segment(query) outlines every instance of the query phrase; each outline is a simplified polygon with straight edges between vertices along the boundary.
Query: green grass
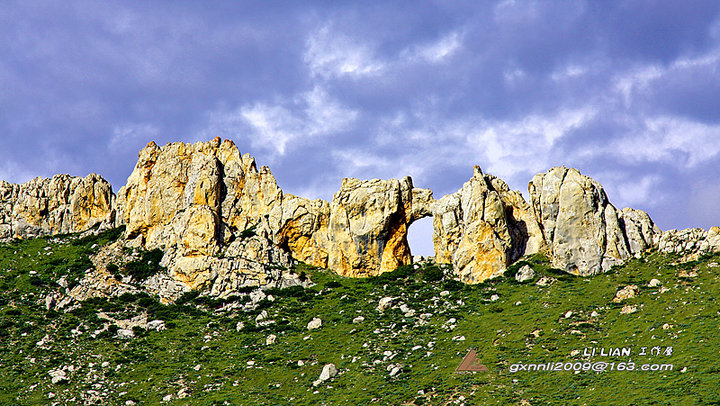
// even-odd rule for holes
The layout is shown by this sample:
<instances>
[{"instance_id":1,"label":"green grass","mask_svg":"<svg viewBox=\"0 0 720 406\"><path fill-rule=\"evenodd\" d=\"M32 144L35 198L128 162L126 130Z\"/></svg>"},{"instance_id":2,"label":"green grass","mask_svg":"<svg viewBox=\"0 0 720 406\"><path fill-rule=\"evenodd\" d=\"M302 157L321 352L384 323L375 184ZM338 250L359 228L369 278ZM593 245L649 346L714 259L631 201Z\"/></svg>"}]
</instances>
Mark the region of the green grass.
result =
<instances>
[{"instance_id":1,"label":"green grass","mask_svg":"<svg viewBox=\"0 0 720 406\"><path fill-rule=\"evenodd\" d=\"M471 286L441 277L432 265L415 271L410 266L370 279L351 279L302 265L295 270L313 280L313 287L267 290L272 297L254 311L217 311L225 305L249 300L246 294L220 300L191 292L171 306L145 294L129 294L109 299L91 299L69 312L46 311L44 297L48 292L61 290L57 282L62 276L74 284L91 265L87 256L120 234L109 232L83 241L73 236L17 241L0 246L0 404L80 404L96 396L99 404L124 404L128 399L147 405L160 403L165 395L174 394L168 405L446 404L464 397L464 404L704 405L720 404L718 353L720 276L719 257L710 255L692 263L672 265L676 259L655 253L592 278L574 277L552 269L545 258L537 255L509 268L507 277ZM586 361L581 352L586 347L631 347L632 357L595 357L592 361L674 364L673 371L539 372L510 372L511 364ZM108 323L97 315L102 312L118 320L148 312L148 319L164 319L167 331L137 331L135 339L119 339L112 330L90 337ZM544 274L557 280L548 286L516 282L511 276L525 262L535 269L538 279ZM453 372L471 347L490 371L460 375ZM619 304L611 302L617 290L629 284L640 286L639 296ZM334 363L342 373L329 381L313 387L325 363ZM51 384L49 370L74 365L67 383ZM637 356L641 347L673 347L672 357ZM382 314L375 310L380 297L397 297L396 305ZM263 309L274 323L259 326L254 320ZM315 316L324 320L321 329L308 331L306 325ZM391 379L387 366L402 363L402 373ZM678 278L680 269L697 271L698 277ZM401 301L416 312L408 318L398 308ZM669 291L646 286L657 277ZM624 305L637 305L638 312L619 314ZM264 344L269 334L278 336L275 345ZM190 396L181 400L176 393L185 387ZM52 340L42 347L35 344L47 335ZM426 322L420 322L422 313L431 313ZM243 322L246 328L236 332L236 323ZM361 314L365 321L352 323Z\"/></svg>"}]
</instances>

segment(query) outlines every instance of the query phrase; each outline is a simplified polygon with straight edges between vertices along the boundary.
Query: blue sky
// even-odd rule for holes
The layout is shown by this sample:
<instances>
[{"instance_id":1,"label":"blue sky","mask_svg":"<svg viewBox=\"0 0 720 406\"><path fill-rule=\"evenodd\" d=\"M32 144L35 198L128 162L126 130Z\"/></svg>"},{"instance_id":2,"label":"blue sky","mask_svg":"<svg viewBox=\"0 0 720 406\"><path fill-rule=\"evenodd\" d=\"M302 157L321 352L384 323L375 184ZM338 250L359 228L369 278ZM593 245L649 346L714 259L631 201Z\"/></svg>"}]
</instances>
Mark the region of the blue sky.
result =
<instances>
[{"instance_id":1,"label":"blue sky","mask_svg":"<svg viewBox=\"0 0 720 406\"><path fill-rule=\"evenodd\" d=\"M476 164L527 195L527 182L535 174L560 165L575 167L604 185L612 202L619 208L629 206L646 210L662 229L720 225L720 9L718 1L408 1L358 2L122 1L4 1L0 8L0 179L21 183L39 175L100 173L119 188L131 172L139 150L148 142L199 141L219 136L230 139L264 165L270 166L284 191L304 196L331 199L342 177L387 178L412 175L416 186L433 188L436 198L458 190Z\"/></svg>"}]
</instances>

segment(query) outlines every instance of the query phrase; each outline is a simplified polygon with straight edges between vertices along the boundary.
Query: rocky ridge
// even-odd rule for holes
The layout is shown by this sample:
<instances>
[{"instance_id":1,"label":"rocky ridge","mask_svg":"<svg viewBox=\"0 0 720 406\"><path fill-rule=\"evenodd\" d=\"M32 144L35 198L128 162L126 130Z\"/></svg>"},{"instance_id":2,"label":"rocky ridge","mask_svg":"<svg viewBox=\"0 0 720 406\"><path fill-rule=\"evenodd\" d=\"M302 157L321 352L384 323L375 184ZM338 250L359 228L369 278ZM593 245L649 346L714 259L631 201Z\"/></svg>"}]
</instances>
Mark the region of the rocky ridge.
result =
<instances>
[{"instance_id":1,"label":"rocky ridge","mask_svg":"<svg viewBox=\"0 0 720 406\"><path fill-rule=\"evenodd\" d=\"M345 179L331 201L311 200L282 192L269 168L258 168L253 157L241 154L231 140L215 140L190 144L178 142L161 147L152 142L140 151L138 161L127 182L114 196L110 184L95 173L84 178L58 175L48 179L37 178L20 186L0 181L0 239L22 238L125 226L125 236L118 246L162 250L167 274L146 280L148 290L160 292L165 300L172 300L186 290L199 289L216 296L229 296L246 287L284 287L303 283L299 276L288 270L298 261L353 277L374 276L413 262L406 236L410 225L420 218L433 216L436 263L451 263L456 277L467 283L476 283L503 273L508 266L525 256L538 253L547 255L555 266L575 275L595 275L649 249L682 254L689 260L705 253L720 251L720 228L660 231L645 212L628 208L619 211L611 204L601 185L573 168L557 167L535 176L529 184L530 203L501 180L475 167L473 175L458 191L435 200L430 190L415 188L411 179L369 180ZM106 267L119 247L105 247L96 264L96 273L88 276L82 292L124 292L121 282L111 282Z\"/></svg>"}]
</instances>

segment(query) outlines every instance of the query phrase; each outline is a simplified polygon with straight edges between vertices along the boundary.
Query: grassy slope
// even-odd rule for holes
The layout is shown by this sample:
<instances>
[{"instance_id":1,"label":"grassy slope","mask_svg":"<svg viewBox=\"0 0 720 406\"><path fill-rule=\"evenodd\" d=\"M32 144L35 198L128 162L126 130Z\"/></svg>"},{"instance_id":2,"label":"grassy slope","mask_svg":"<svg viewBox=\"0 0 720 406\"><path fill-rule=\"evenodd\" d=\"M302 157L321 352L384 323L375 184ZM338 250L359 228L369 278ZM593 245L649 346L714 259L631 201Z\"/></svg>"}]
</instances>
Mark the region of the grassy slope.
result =
<instances>
[{"instance_id":1,"label":"grassy slope","mask_svg":"<svg viewBox=\"0 0 720 406\"><path fill-rule=\"evenodd\" d=\"M654 254L593 278L580 278L556 273L539 258L531 262L536 271L559 279L545 288L532 283L520 284L509 278L469 287L453 281L425 281L420 274L403 269L373 280L349 279L318 270L306 270L316 285L308 289L293 289L272 292L275 299L253 313L215 314L208 308L219 304L198 297L184 305L165 306L148 297L134 296L92 301L69 313L46 311L42 297L65 273L72 284L89 266L87 255L115 236L106 234L88 240L38 239L0 245L0 404L66 404L94 398L105 404L124 404L127 399L143 404L159 404L163 397L185 388L190 396L181 400L175 396L168 404L369 404L442 404L464 398L465 404L639 404L720 404L718 355L720 348L717 298L720 291L718 256L673 267L671 258ZM673 371L539 372L509 372L510 363L584 361L582 354L570 354L585 347L632 347L633 352L657 345L675 349L671 357L630 356L635 363L673 363ZM119 319L145 311L166 321L169 330L141 332L133 340L121 339L107 333L91 339L90 333L105 324L95 316L101 310ZM452 373L470 347L475 349L489 372L461 375ZM398 297L417 313L406 318L396 306L382 314L375 309L380 297ZM641 286L639 296L619 304L611 303L617 289L630 284ZM313 384L325 363L334 363L342 374L314 388ZM73 365L69 382L52 385L48 370ZM253 319L264 309L276 323L258 327ZM306 324L315 316L324 320L320 330L307 331ZM403 371L391 379L387 365L403 363ZM669 291L647 287L651 278L658 278ZM619 314L625 304L638 305L637 313ZM697 277L685 278L677 276L681 270L696 271ZM52 340L45 349L35 345L47 334ZM630 359L595 357L594 361L622 362ZM277 343L267 346L264 341L269 334L277 334ZM432 313L426 325L417 322L421 313ZM366 317L362 323L351 322L358 314ZM452 330L446 322L453 317L458 321ZM245 322L245 330L236 331L237 321ZM79 327L83 333L74 337L71 331ZM389 361L383 353L397 354ZM497 293L498 301L488 299Z\"/></svg>"}]
</instances>

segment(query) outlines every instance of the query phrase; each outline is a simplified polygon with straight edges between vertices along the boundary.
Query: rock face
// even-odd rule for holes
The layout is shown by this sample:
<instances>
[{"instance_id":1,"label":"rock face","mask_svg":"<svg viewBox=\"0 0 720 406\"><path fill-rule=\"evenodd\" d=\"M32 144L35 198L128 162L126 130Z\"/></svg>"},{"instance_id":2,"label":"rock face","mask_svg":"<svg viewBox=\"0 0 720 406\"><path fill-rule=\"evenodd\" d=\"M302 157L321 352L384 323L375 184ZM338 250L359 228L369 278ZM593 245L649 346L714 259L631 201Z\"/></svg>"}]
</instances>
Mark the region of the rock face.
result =
<instances>
[{"instance_id":1,"label":"rock face","mask_svg":"<svg viewBox=\"0 0 720 406\"><path fill-rule=\"evenodd\" d=\"M624 230L627 240L630 253L635 254L641 253L646 250L655 247L655 241L661 233L661 230L656 226L647 213L642 211L629 208L625 208L618 214L621 220L620 225L624 226Z\"/></svg>"},{"instance_id":2,"label":"rock face","mask_svg":"<svg viewBox=\"0 0 720 406\"><path fill-rule=\"evenodd\" d=\"M437 263L452 263L454 270L463 282L476 283L503 272L508 265L524 255L539 252L546 249L539 227L530 207L518 192L510 190L506 183L491 175L484 174L476 165L473 177L457 192L443 197L431 205L434 227L433 238Z\"/></svg>"},{"instance_id":3,"label":"rock face","mask_svg":"<svg viewBox=\"0 0 720 406\"><path fill-rule=\"evenodd\" d=\"M290 267L295 259L319 267L328 267L345 276L373 276L412 262L407 239L407 227L416 219L428 215L432 192L414 188L409 177L402 180L370 180L344 179L331 204L322 200L311 200L283 193L268 167L257 169L254 159L247 155L242 156L231 141L216 139L210 142L191 144L175 143L160 147L152 142L140 152L138 162L126 185L118 192L119 224L126 224L126 238L147 249L162 248L165 253L162 264L172 270L171 276L193 289L205 287L218 294L226 294L246 285L289 284L295 283L290 274L282 273L266 278L274 270Z\"/></svg>"},{"instance_id":4,"label":"rock face","mask_svg":"<svg viewBox=\"0 0 720 406\"><path fill-rule=\"evenodd\" d=\"M254 159L248 155L241 156L233 141L217 139L193 144L173 143L160 148L152 142L140 152L138 162L127 183L118 193L119 223L126 223L126 239L138 241L146 249L162 248L165 253L162 264L170 269L172 277L193 289L205 288L217 295L229 295L242 286L283 286L297 283L296 277L282 270L293 264L293 254L300 260L322 264L325 252L314 238L325 237L318 230L327 223L327 203L283 194L268 167L257 169Z\"/></svg>"},{"instance_id":5,"label":"rock face","mask_svg":"<svg viewBox=\"0 0 720 406\"><path fill-rule=\"evenodd\" d=\"M342 275L355 277L374 276L412 262L412 258L407 240L407 229L413 221L429 215L429 208L433 193L426 189L414 189L410 177L402 179L360 181L352 178L343 180L341 189L334 195L330 211L328 235L329 239L328 251L329 255L327 266Z\"/></svg>"},{"instance_id":6,"label":"rock face","mask_svg":"<svg viewBox=\"0 0 720 406\"><path fill-rule=\"evenodd\" d=\"M251 287L284 287L304 283L288 269L298 261L330 269L344 276L357 277L374 276L413 262L407 239L408 227L419 218L433 216L435 262L452 264L455 273L465 283L476 283L503 273L507 266L526 255L541 253L548 255L554 266L579 275L594 275L648 249L680 254L689 260L706 253L720 252L720 228L660 231L645 212L627 208L619 211L610 203L601 185L574 169L559 167L535 176L529 184L530 203L501 180L475 167L473 175L458 191L434 201L431 190L415 188L411 179L369 180L345 179L331 201L311 200L282 192L269 168L257 168L255 160L247 154L242 156L232 141L219 139L191 144L177 142L160 147L152 142L140 151L137 165L116 198L109 183L95 174L83 178L60 175L47 179L38 178L20 185L0 181L0 240L85 231L94 227L126 226L124 240L103 250L94 260L95 268L68 295L76 299L133 292L137 288L113 278L104 267L108 262L121 260L124 246L163 250L162 264L170 271L143 280L141 288L170 302L189 289L202 289L215 296L228 296Z\"/></svg>"},{"instance_id":7,"label":"rock face","mask_svg":"<svg viewBox=\"0 0 720 406\"><path fill-rule=\"evenodd\" d=\"M669 230L656 235L657 245L659 251L665 253L682 255L687 260L696 260L700 255L720 252L720 227L711 227L708 231L698 228L694 228L682 230Z\"/></svg>"},{"instance_id":8,"label":"rock face","mask_svg":"<svg viewBox=\"0 0 720 406\"><path fill-rule=\"evenodd\" d=\"M609 202L604 190L600 184L576 170L563 167L556 167L543 174L535 175L529 185L529 191L535 215L539 222L542 234L550 250L553 266L563 269L567 272L583 276L592 275L608 270L612 265L619 264L629 257L631 251L626 242L624 230L621 226L621 218L613 205ZM633 230L643 230L640 226Z\"/></svg>"},{"instance_id":9,"label":"rock face","mask_svg":"<svg viewBox=\"0 0 720 406\"><path fill-rule=\"evenodd\" d=\"M80 232L104 223L109 224L114 217L112 187L107 181L94 173L84 178L67 175L56 175L51 178L37 178L19 185L0 181L0 239L33 237L63 233Z\"/></svg>"}]
</instances>

